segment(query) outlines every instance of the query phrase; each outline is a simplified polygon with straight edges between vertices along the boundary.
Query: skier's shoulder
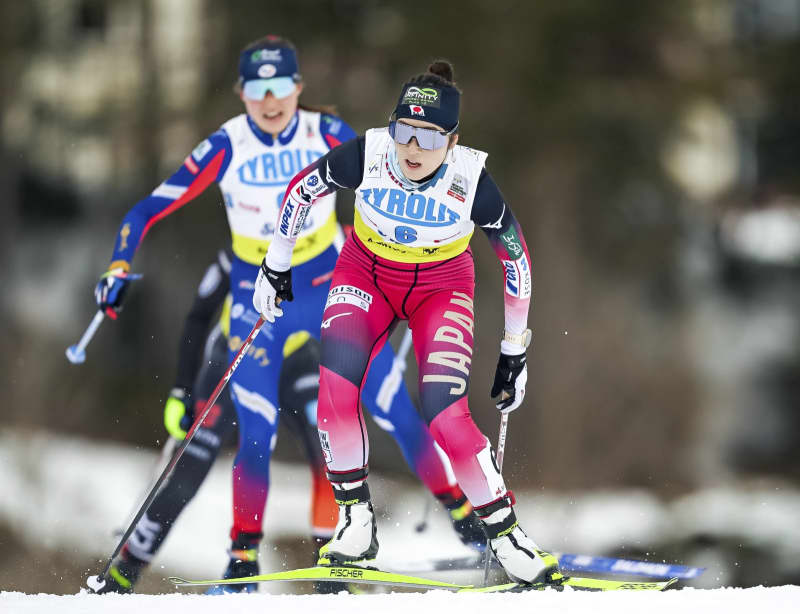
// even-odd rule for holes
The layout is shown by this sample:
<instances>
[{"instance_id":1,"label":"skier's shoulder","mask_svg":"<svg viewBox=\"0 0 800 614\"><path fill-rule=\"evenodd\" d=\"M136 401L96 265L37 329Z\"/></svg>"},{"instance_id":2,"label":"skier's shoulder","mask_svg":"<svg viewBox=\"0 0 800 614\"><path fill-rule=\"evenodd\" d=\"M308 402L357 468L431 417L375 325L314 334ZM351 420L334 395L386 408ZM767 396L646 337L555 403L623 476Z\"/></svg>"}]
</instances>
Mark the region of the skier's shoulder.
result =
<instances>
[{"instance_id":1,"label":"skier's shoulder","mask_svg":"<svg viewBox=\"0 0 800 614\"><path fill-rule=\"evenodd\" d=\"M229 119L223 123L220 128L211 136L222 139L227 139L230 144L241 142L250 134L250 129L248 123L248 117L246 113L242 113Z\"/></svg>"},{"instance_id":2,"label":"skier's shoulder","mask_svg":"<svg viewBox=\"0 0 800 614\"><path fill-rule=\"evenodd\" d=\"M379 152L383 152L389 145L392 141L392 138L388 131L388 127L380 127L376 128L372 128L367 130L364 136L364 141L365 153L368 155Z\"/></svg>"},{"instance_id":3,"label":"skier's shoulder","mask_svg":"<svg viewBox=\"0 0 800 614\"><path fill-rule=\"evenodd\" d=\"M488 153L466 146L457 144L453 149L452 155L452 159L456 166L470 173L470 175L479 176L484 168Z\"/></svg>"},{"instance_id":4,"label":"skier's shoulder","mask_svg":"<svg viewBox=\"0 0 800 614\"><path fill-rule=\"evenodd\" d=\"M340 117L332 113L321 112L317 114L319 132L331 149L342 143L349 141L357 136L352 127Z\"/></svg>"}]
</instances>

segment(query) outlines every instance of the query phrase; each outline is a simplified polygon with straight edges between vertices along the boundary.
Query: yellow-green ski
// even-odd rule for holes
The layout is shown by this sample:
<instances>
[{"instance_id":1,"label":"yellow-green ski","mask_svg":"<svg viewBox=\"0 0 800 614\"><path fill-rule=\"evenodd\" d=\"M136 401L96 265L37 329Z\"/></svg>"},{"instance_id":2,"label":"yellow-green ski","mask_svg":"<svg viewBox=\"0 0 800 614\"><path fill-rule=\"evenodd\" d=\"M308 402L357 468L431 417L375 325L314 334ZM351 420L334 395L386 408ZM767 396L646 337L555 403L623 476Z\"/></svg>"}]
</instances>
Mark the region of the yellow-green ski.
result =
<instances>
[{"instance_id":1,"label":"yellow-green ski","mask_svg":"<svg viewBox=\"0 0 800 614\"><path fill-rule=\"evenodd\" d=\"M622 581L577 577L568 577L559 585L544 584L534 585L524 585L513 583L484 587L456 584L374 569L351 566L319 566L271 573L244 578L205 580L188 580L177 577L170 577L169 581L178 586L200 586L281 581L323 581L379 585L430 590L442 589L457 592L518 592L549 589L562 590L565 585L574 589L591 591L644 590L663 590L676 582L676 578L659 582Z\"/></svg>"},{"instance_id":2,"label":"yellow-green ski","mask_svg":"<svg viewBox=\"0 0 800 614\"><path fill-rule=\"evenodd\" d=\"M177 577L170 577L169 581L178 586L194 586L232 584L279 581L327 581L379 585L383 585L431 590L438 589L457 591L468 586L443 582L412 576L353 566L320 566L308 568L297 569L242 578L210 580L188 580Z\"/></svg>"}]
</instances>

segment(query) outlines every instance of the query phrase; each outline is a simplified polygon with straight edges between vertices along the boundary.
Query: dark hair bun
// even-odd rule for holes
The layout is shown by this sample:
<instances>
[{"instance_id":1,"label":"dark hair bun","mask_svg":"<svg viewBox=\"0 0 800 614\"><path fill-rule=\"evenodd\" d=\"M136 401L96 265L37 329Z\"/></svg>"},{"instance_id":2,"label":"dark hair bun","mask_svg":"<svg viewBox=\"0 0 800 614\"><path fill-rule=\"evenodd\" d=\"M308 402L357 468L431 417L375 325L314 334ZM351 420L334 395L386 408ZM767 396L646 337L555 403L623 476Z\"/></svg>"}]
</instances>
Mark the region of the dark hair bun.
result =
<instances>
[{"instance_id":1,"label":"dark hair bun","mask_svg":"<svg viewBox=\"0 0 800 614\"><path fill-rule=\"evenodd\" d=\"M436 75L451 83L454 81L454 70L452 64L446 60L440 59L441 60L436 60L429 65L428 69L428 73Z\"/></svg>"}]
</instances>

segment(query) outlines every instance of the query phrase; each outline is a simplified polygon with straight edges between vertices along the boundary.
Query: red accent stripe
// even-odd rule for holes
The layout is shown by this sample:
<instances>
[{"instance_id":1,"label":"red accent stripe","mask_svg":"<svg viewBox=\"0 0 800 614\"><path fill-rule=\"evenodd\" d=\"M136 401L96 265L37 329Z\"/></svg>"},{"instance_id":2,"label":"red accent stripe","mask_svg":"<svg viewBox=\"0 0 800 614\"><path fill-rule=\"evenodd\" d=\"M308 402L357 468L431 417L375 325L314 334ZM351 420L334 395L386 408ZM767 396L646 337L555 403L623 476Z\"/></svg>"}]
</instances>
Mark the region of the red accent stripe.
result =
<instances>
[{"instance_id":1,"label":"red accent stripe","mask_svg":"<svg viewBox=\"0 0 800 614\"><path fill-rule=\"evenodd\" d=\"M312 279L312 287L318 286L328 281L332 278L334 271L333 270Z\"/></svg>"},{"instance_id":2,"label":"red accent stripe","mask_svg":"<svg viewBox=\"0 0 800 614\"><path fill-rule=\"evenodd\" d=\"M139 246L152 225L170 214L203 192L215 179L222 164L226 152L220 151L194 180L187 188L186 192L179 198L155 216L150 219L142 231L139 241Z\"/></svg>"},{"instance_id":3,"label":"red accent stripe","mask_svg":"<svg viewBox=\"0 0 800 614\"><path fill-rule=\"evenodd\" d=\"M301 180L315 170L318 166L318 162L314 162L296 174L289 183L284 193L283 201L279 210L277 219L279 225L283 215L283 210L291 192L296 185L301 182ZM299 206L293 213L291 222L293 222L299 211ZM321 197L324 194L320 194L317 198Z\"/></svg>"},{"instance_id":4,"label":"red accent stripe","mask_svg":"<svg viewBox=\"0 0 800 614\"><path fill-rule=\"evenodd\" d=\"M331 149L332 149L340 145L341 141L331 135L325 133L324 137L328 144Z\"/></svg>"}]
</instances>

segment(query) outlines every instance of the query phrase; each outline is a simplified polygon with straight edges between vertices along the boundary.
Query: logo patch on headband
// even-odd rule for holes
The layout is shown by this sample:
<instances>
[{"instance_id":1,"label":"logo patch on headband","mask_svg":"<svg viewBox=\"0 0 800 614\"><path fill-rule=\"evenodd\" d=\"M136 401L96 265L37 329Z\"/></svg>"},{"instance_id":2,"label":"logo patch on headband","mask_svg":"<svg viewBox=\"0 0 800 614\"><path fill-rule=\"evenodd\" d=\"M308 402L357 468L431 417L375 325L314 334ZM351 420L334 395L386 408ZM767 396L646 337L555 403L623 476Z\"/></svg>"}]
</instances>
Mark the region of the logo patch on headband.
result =
<instances>
[{"instance_id":1,"label":"logo patch on headband","mask_svg":"<svg viewBox=\"0 0 800 614\"><path fill-rule=\"evenodd\" d=\"M274 64L264 64L258 68L257 72L259 77L264 78L270 78L276 74L277 70Z\"/></svg>"},{"instance_id":2,"label":"logo patch on headband","mask_svg":"<svg viewBox=\"0 0 800 614\"><path fill-rule=\"evenodd\" d=\"M280 47L277 49L260 49L253 52L250 58L251 62L265 62L269 61L278 62L282 60Z\"/></svg>"},{"instance_id":3,"label":"logo patch on headband","mask_svg":"<svg viewBox=\"0 0 800 614\"><path fill-rule=\"evenodd\" d=\"M421 106L417 105L409 105L409 109L412 115L415 116L420 116L424 117L425 115L424 110Z\"/></svg>"},{"instance_id":4,"label":"logo patch on headband","mask_svg":"<svg viewBox=\"0 0 800 614\"><path fill-rule=\"evenodd\" d=\"M440 90L430 87L426 87L410 86L405 92L401 104L418 105L422 105L430 107L439 108L441 104Z\"/></svg>"}]
</instances>

